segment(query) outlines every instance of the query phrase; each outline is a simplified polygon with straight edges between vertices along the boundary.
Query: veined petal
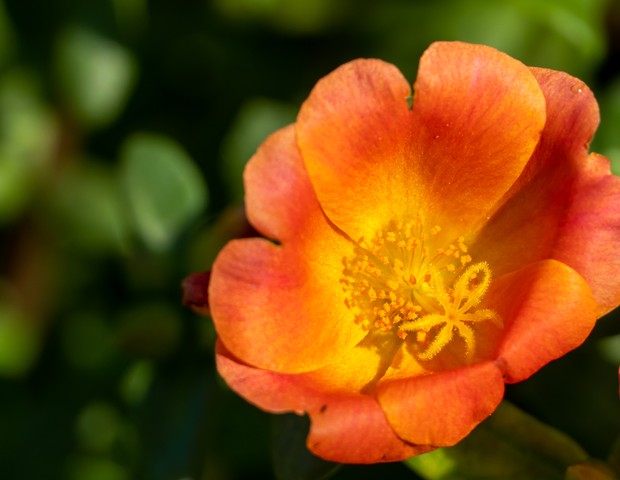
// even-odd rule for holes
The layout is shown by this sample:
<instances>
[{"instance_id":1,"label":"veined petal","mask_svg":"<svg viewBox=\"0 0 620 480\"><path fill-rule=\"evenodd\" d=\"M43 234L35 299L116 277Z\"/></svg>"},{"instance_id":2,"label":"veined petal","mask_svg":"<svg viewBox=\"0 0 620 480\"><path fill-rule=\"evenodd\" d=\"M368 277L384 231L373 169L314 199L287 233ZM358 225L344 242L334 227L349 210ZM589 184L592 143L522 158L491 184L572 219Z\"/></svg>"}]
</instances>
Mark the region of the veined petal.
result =
<instances>
[{"instance_id":1,"label":"veined petal","mask_svg":"<svg viewBox=\"0 0 620 480\"><path fill-rule=\"evenodd\" d=\"M575 183L568 207L562 220L558 233L552 256L573 268L586 280L597 303L597 312L599 316L610 311L620 303L620 256L616 250L620 236L620 179L610 174L609 161L600 155L592 154L584 163L580 172L580 177Z\"/></svg>"},{"instance_id":2,"label":"veined petal","mask_svg":"<svg viewBox=\"0 0 620 480\"><path fill-rule=\"evenodd\" d=\"M423 376L383 382L378 386L378 399L387 417L389 423L400 437L412 443L438 446L452 446L463 438L478 424L492 413L500 402L504 392L504 385L501 372L493 362L488 361L462 368Z\"/></svg>"},{"instance_id":3,"label":"veined petal","mask_svg":"<svg viewBox=\"0 0 620 480\"><path fill-rule=\"evenodd\" d=\"M276 371L290 373L317 369L332 362L341 355L341 350L353 348L365 334L355 323L350 311L346 308L340 282L343 268L342 259L352 251L352 243L329 223L318 204L293 140L293 130L289 127L274 134L251 160L245 177L248 193L248 215L256 227L264 233L281 241L279 246L263 239L247 239L230 242L220 253L214 264L209 290L210 306L216 329L222 341L232 353L251 365Z\"/></svg>"},{"instance_id":4,"label":"veined petal","mask_svg":"<svg viewBox=\"0 0 620 480\"><path fill-rule=\"evenodd\" d=\"M504 373L506 382L513 383L526 379L547 363L562 356L580 345L587 337L596 322L596 305L586 281L575 271L564 264L554 260L545 260L527 266L514 273L496 279L488 294L488 303L504 319L505 330L498 349L496 363Z\"/></svg>"},{"instance_id":5,"label":"veined petal","mask_svg":"<svg viewBox=\"0 0 620 480\"><path fill-rule=\"evenodd\" d=\"M525 264L534 262L549 257L554 246L560 224L571 199L575 181L587 164L587 148L598 122L598 107L590 90L579 80L564 73L542 69L530 69L536 78L546 98L547 110L547 121L538 146L526 168L497 210L480 232L472 250L474 256L483 254L497 276L514 270Z\"/></svg>"},{"instance_id":6,"label":"veined petal","mask_svg":"<svg viewBox=\"0 0 620 480\"><path fill-rule=\"evenodd\" d=\"M347 463L371 463L403 460L417 454L429 451L432 447L411 445L398 438L387 422L379 405L374 398L360 394L325 391L311 374L286 375L254 368L243 364L233 358L219 342L216 357L218 370L232 389L242 396L262 409L276 413L290 412L307 413L311 416L311 428L307 443L310 450L324 459Z\"/></svg>"},{"instance_id":7,"label":"veined petal","mask_svg":"<svg viewBox=\"0 0 620 480\"><path fill-rule=\"evenodd\" d=\"M356 60L342 66L319 81L300 110L296 126L298 144L320 203L329 218L355 240L365 236L369 238L390 218L401 215L416 198L416 190L407 188L407 162L412 140L411 113L406 99L412 94L410 85L397 68L390 64L377 60Z\"/></svg>"}]
</instances>

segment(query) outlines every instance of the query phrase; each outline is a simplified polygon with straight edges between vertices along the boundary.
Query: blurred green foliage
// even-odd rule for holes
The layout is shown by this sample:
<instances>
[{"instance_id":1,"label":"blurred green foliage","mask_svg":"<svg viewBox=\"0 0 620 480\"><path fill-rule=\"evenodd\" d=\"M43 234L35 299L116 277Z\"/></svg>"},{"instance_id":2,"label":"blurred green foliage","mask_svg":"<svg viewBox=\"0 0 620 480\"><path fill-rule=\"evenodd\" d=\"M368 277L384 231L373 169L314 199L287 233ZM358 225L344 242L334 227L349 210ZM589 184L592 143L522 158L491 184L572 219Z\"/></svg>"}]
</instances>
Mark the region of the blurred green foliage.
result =
<instances>
[{"instance_id":1,"label":"blurred green foliage","mask_svg":"<svg viewBox=\"0 0 620 480\"><path fill-rule=\"evenodd\" d=\"M270 417L235 396L215 374L213 354L215 336L211 322L182 307L180 283L189 272L206 270L225 241L248 233L243 217L241 170L268 133L292 121L299 106L319 77L355 57L379 57L396 64L413 81L420 53L434 40L462 40L493 45L527 64L563 70L584 79L601 101L602 123L592 147L612 160L614 170L620 173L620 0L385 0L185 0L0 0L0 441L0 478L89 480L164 479L236 480L325 474L333 467L317 462L289 443L290 430L275 428L274 446L290 461L271 464ZM584 347L549 366L527 382L508 388L508 397L525 410L576 439L589 454L618 466L618 447L611 448L620 430L616 370L620 359L620 327L614 314L602 320ZM404 464L339 467L334 479L417 478ZM308 465L306 472L294 472L297 465Z\"/></svg>"}]
</instances>

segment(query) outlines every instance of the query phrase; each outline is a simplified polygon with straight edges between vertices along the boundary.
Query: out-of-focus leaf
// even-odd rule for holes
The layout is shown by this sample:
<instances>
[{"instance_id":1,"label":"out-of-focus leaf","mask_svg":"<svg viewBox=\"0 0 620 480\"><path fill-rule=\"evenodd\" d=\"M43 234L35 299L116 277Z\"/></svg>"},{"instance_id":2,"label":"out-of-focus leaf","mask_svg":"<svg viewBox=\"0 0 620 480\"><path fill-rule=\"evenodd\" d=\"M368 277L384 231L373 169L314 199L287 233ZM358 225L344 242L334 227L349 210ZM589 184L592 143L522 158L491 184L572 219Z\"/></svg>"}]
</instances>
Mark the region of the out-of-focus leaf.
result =
<instances>
[{"instance_id":1,"label":"out-of-focus leaf","mask_svg":"<svg viewBox=\"0 0 620 480\"><path fill-rule=\"evenodd\" d=\"M128 139L123 148L121 178L137 230L148 247L155 251L162 251L168 248L184 227L204 209L207 199L207 189L201 173L192 160L180 146L167 137L148 134L136 134Z\"/></svg>"},{"instance_id":2,"label":"out-of-focus leaf","mask_svg":"<svg viewBox=\"0 0 620 480\"><path fill-rule=\"evenodd\" d=\"M568 468L565 476L565 480L617 480L617 478L608 466L600 462L589 461L591 462L586 462L575 465Z\"/></svg>"},{"instance_id":3,"label":"out-of-focus leaf","mask_svg":"<svg viewBox=\"0 0 620 480\"><path fill-rule=\"evenodd\" d=\"M118 343L125 351L139 356L160 357L169 353L176 347L180 339L181 325L177 311L164 302L141 305L126 309L120 316L119 323L116 333Z\"/></svg>"},{"instance_id":4,"label":"out-of-focus leaf","mask_svg":"<svg viewBox=\"0 0 620 480\"><path fill-rule=\"evenodd\" d=\"M602 339L597 342L597 348L602 357L606 360L615 365L620 365L620 335L613 335Z\"/></svg>"},{"instance_id":5,"label":"out-of-focus leaf","mask_svg":"<svg viewBox=\"0 0 620 480\"><path fill-rule=\"evenodd\" d=\"M618 125L620 125L620 79L610 84L604 92L598 98L601 111L601 123L592 144L592 149L608 157L611 161L612 171L616 174L620 174L620 139L618 133Z\"/></svg>"},{"instance_id":6,"label":"out-of-focus leaf","mask_svg":"<svg viewBox=\"0 0 620 480\"><path fill-rule=\"evenodd\" d=\"M147 361L137 361L128 368L122 379L119 387L121 395L126 402L131 405L136 405L144 399L153 380L155 372L152 363Z\"/></svg>"},{"instance_id":7,"label":"out-of-focus leaf","mask_svg":"<svg viewBox=\"0 0 620 480\"><path fill-rule=\"evenodd\" d=\"M439 449L429 453L409 459L404 463L428 480L474 480L484 478L504 478L514 480L529 480L537 478L548 480L563 480L568 467L588 460L588 454L568 436L538 421L507 402L503 402L494 414L479 426L459 444L453 447Z\"/></svg>"},{"instance_id":8,"label":"out-of-focus leaf","mask_svg":"<svg viewBox=\"0 0 620 480\"><path fill-rule=\"evenodd\" d=\"M295 120L296 109L288 105L268 99L257 98L248 101L241 107L229 131L222 144L222 173L225 181L235 200L240 203L243 198L242 172L247 162L259 146L269 134Z\"/></svg>"},{"instance_id":9,"label":"out-of-focus leaf","mask_svg":"<svg viewBox=\"0 0 620 480\"><path fill-rule=\"evenodd\" d=\"M309 419L305 416L291 414L279 415L273 417L272 456L275 474L278 480L321 480L327 478L337 471L340 465L335 463L326 461L313 455L307 448L305 441L308 433Z\"/></svg>"},{"instance_id":10,"label":"out-of-focus leaf","mask_svg":"<svg viewBox=\"0 0 620 480\"><path fill-rule=\"evenodd\" d=\"M147 0L112 0L118 21L122 29L128 34L142 33L143 28L146 26L147 16Z\"/></svg>"},{"instance_id":11,"label":"out-of-focus leaf","mask_svg":"<svg viewBox=\"0 0 620 480\"><path fill-rule=\"evenodd\" d=\"M56 48L55 65L60 90L69 108L82 124L92 127L105 126L114 120L123 109L135 82L137 69L136 62L130 52L120 44L106 38L87 28L74 26L66 29L60 36Z\"/></svg>"},{"instance_id":12,"label":"out-of-focus leaf","mask_svg":"<svg viewBox=\"0 0 620 480\"><path fill-rule=\"evenodd\" d=\"M2 65L12 56L15 46L15 39L12 27L4 5L4 1L0 0L0 65Z\"/></svg>"},{"instance_id":13,"label":"out-of-focus leaf","mask_svg":"<svg viewBox=\"0 0 620 480\"><path fill-rule=\"evenodd\" d=\"M115 353L113 336L109 327L98 312L84 312L75 314L63 320L61 327L61 334L62 350L68 362L73 366L80 369L91 370L105 367Z\"/></svg>"},{"instance_id":14,"label":"out-of-focus leaf","mask_svg":"<svg viewBox=\"0 0 620 480\"><path fill-rule=\"evenodd\" d=\"M606 0L551 0L543 2L535 0L507 0L500 2L490 2L486 0L439 0L434 2L394 2L387 6L382 3L376 3L376 10L365 16L361 23L374 34L379 33L374 55L392 62L404 68L407 75L414 73L406 69L430 42L436 39L457 40L493 46L529 65L533 65L565 71L589 81L605 53L606 43L603 25Z\"/></svg>"},{"instance_id":15,"label":"out-of-focus leaf","mask_svg":"<svg viewBox=\"0 0 620 480\"><path fill-rule=\"evenodd\" d=\"M116 252L125 253L129 250L130 238L130 222L117 179L113 172L94 162L85 161L76 168L61 175L52 191L51 206L56 228L61 231L59 237L71 243L72 246L94 253Z\"/></svg>"},{"instance_id":16,"label":"out-of-focus leaf","mask_svg":"<svg viewBox=\"0 0 620 480\"><path fill-rule=\"evenodd\" d=\"M24 314L9 304L0 302L0 376L5 377L18 377L27 373L33 365L38 356L41 345L41 333Z\"/></svg>"},{"instance_id":17,"label":"out-of-focus leaf","mask_svg":"<svg viewBox=\"0 0 620 480\"><path fill-rule=\"evenodd\" d=\"M33 193L41 175L49 163L57 134L56 122L39 100L36 85L32 75L24 71L14 70L0 76L0 224L13 219L25 206Z\"/></svg>"},{"instance_id":18,"label":"out-of-focus leaf","mask_svg":"<svg viewBox=\"0 0 620 480\"><path fill-rule=\"evenodd\" d=\"M118 413L114 407L107 403L103 402L94 402L84 407L78 417L76 427L76 433L80 446L85 450L95 453L104 453L110 451L114 444L117 440L120 432L120 423Z\"/></svg>"},{"instance_id":19,"label":"out-of-focus leaf","mask_svg":"<svg viewBox=\"0 0 620 480\"><path fill-rule=\"evenodd\" d=\"M610 453L607 460L610 466L620 479L620 436L618 436L612 445Z\"/></svg>"},{"instance_id":20,"label":"out-of-focus leaf","mask_svg":"<svg viewBox=\"0 0 620 480\"><path fill-rule=\"evenodd\" d=\"M68 467L70 480L130 480L129 472L123 467L110 459L93 456L80 455L70 459Z\"/></svg>"},{"instance_id":21,"label":"out-of-focus leaf","mask_svg":"<svg viewBox=\"0 0 620 480\"><path fill-rule=\"evenodd\" d=\"M350 0L216 0L215 4L219 11L228 17L241 21L258 21L269 24L282 31L295 34L302 34L315 33L331 27L346 15L351 4Z\"/></svg>"}]
</instances>

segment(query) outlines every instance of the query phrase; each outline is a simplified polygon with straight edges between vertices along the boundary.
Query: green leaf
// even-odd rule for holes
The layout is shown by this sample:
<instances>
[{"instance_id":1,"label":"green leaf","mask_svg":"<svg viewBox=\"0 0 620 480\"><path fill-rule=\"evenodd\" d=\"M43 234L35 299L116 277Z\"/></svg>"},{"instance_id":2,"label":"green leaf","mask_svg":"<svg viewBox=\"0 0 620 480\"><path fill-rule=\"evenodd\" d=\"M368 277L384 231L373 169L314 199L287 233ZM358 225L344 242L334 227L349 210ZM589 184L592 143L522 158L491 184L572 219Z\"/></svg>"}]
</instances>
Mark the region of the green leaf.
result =
<instances>
[{"instance_id":1,"label":"green leaf","mask_svg":"<svg viewBox=\"0 0 620 480\"><path fill-rule=\"evenodd\" d=\"M123 109L135 82L137 67L132 54L123 46L92 31L83 27L70 27L62 33L58 41L56 51L56 71L60 90L70 109L80 122L91 127L99 127L111 123Z\"/></svg>"},{"instance_id":2,"label":"green leaf","mask_svg":"<svg viewBox=\"0 0 620 480\"><path fill-rule=\"evenodd\" d=\"M309 425L309 417L289 414L287 415L277 415L273 418L272 454L275 473L278 480L321 480L327 478L337 471L340 465L320 459L311 453L307 448L305 442L308 433Z\"/></svg>"},{"instance_id":3,"label":"green leaf","mask_svg":"<svg viewBox=\"0 0 620 480\"><path fill-rule=\"evenodd\" d=\"M59 177L51 195L50 202L53 224L62 239L67 241L73 246L89 252L102 253L112 252L123 253L129 251L130 229L129 220L117 180L114 174L102 164L85 160L75 168L65 172Z\"/></svg>"},{"instance_id":4,"label":"green leaf","mask_svg":"<svg viewBox=\"0 0 620 480\"><path fill-rule=\"evenodd\" d=\"M162 251L167 249L187 225L192 220L204 209L207 199L207 190L202 174L184 150L175 142L163 136L147 134L135 134L125 144L122 151L122 162L121 179L134 218L136 230L149 248L155 251Z\"/></svg>"},{"instance_id":5,"label":"green leaf","mask_svg":"<svg viewBox=\"0 0 620 480\"><path fill-rule=\"evenodd\" d=\"M504 478L515 480L543 479L548 480L563 480L567 467L586 461L588 457L587 453L565 434L542 423L507 402L503 402L494 414L479 426L457 446L440 449L408 460L404 463L425 478L431 480L470 480Z\"/></svg>"},{"instance_id":6,"label":"green leaf","mask_svg":"<svg viewBox=\"0 0 620 480\"><path fill-rule=\"evenodd\" d=\"M19 70L12 70L0 76L0 223L12 220L26 207L48 167L57 141L57 126L55 120L40 100L36 79L30 72Z\"/></svg>"}]
</instances>

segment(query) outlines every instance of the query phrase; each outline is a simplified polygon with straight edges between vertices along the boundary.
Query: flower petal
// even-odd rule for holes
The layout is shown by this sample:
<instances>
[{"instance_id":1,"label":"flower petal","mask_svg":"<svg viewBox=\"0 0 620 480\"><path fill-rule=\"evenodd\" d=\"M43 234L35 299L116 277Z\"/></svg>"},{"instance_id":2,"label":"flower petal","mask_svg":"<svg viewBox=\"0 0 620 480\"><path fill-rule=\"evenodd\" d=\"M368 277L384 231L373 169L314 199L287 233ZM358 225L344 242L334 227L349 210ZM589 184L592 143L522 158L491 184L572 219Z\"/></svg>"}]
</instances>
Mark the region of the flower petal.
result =
<instances>
[{"instance_id":1,"label":"flower petal","mask_svg":"<svg viewBox=\"0 0 620 480\"><path fill-rule=\"evenodd\" d=\"M564 73L542 69L531 69L545 95L547 104L547 121L538 146L524 172L507 195L505 201L483 228L471 250L474 257L484 256L496 276L515 270L521 266L550 256L555 242L558 228L572 195L571 191L576 178L586 162L588 144L598 123L598 107L590 90L579 80Z\"/></svg>"},{"instance_id":2,"label":"flower petal","mask_svg":"<svg viewBox=\"0 0 620 480\"><path fill-rule=\"evenodd\" d=\"M566 265L555 260L545 260L527 266L514 273L506 275L495 280L488 294L488 303L504 319L505 331L498 349L496 362L504 373L506 382L513 383L526 379L547 363L562 356L580 345L587 337L594 325L596 318L596 305L585 280L575 271Z\"/></svg>"},{"instance_id":3,"label":"flower petal","mask_svg":"<svg viewBox=\"0 0 620 480\"><path fill-rule=\"evenodd\" d=\"M593 153L584 164L580 177L573 188L573 194L570 198L570 203L561 224L552 256L573 268L586 280L598 305L597 312L599 316L610 311L620 303L620 256L616 250L620 233L620 212L618 208L620 201L620 178L610 175L609 160Z\"/></svg>"},{"instance_id":4,"label":"flower petal","mask_svg":"<svg viewBox=\"0 0 620 480\"><path fill-rule=\"evenodd\" d=\"M351 242L330 224L319 207L293 141L293 130L289 128L275 133L251 160L246 177L248 193L248 215L257 228L267 235L277 238L283 243L279 246L263 239L247 239L230 242L220 253L214 264L209 289L210 308L218 334L229 350L249 364L276 371L290 373L313 370L332 362L340 356L342 349L353 348L365 334L355 323L350 311L346 308L340 283L343 258L353 252Z\"/></svg>"},{"instance_id":5,"label":"flower petal","mask_svg":"<svg viewBox=\"0 0 620 480\"><path fill-rule=\"evenodd\" d=\"M319 81L301 108L296 125L298 144L320 203L329 218L355 240L373 234L385 221L402 212L410 202L409 197L416 192L406 190L406 153L411 140L411 113L406 99L411 95L411 87L395 66L378 60L356 60L342 66Z\"/></svg>"},{"instance_id":6,"label":"flower petal","mask_svg":"<svg viewBox=\"0 0 620 480\"><path fill-rule=\"evenodd\" d=\"M290 239L293 240L299 231L307 222L306 215L322 216L319 207L296 144L294 125L279 130L269 136L248 163L244 171L246 213L251 224L260 232L270 238L284 242Z\"/></svg>"},{"instance_id":7,"label":"flower petal","mask_svg":"<svg viewBox=\"0 0 620 480\"><path fill-rule=\"evenodd\" d=\"M536 146L545 123L545 99L534 77L526 66L514 59L490 47L453 42L439 42L431 45L421 58L415 89L413 108L422 129L411 133L422 136L424 146L417 161L424 164L418 173L431 201L429 208L448 218L462 231L468 231L478 222L487 220L487 213L508 190L521 173Z\"/></svg>"},{"instance_id":8,"label":"flower petal","mask_svg":"<svg viewBox=\"0 0 620 480\"><path fill-rule=\"evenodd\" d=\"M438 447L453 445L462 439L478 424L492 413L501 401L504 391L504 385L501 372L493 362L487 361L466 367L423 376L383 382L378 387L378 398L390 424L401 438L415 444L426 444Z\"/></svg>"},{"instance_id":9,"label":"flower petal","mask_svg":"<svg viewBox=\"0 0 620 480\"><path fill-rule=\"evenodd\" d=\"M405 80L393 66L376 60L362 60L349 63L321 80L301 109L297 124L298 143L320 203L330 219L353 238L372 235L390 218L414 218L420 208L434 212L440 218L448 217L458 229L464 229L481 220L517 179L536 145L545 120L545 100L534 77L523 64L489 47L452 43L436 43L429 48L421 59L412 111L408 110L405 99L410 92Z\"/></svg>"},{"instance_id":10,"label":"flower petal","mask_svg":"<svg viewBox=\"0 0 620 480\"><path fill-rule=\"evenodd\" d=\"M311 428L307 443L310 450L324 459L345 463L371 463L403 460L417 454L424 453L432 449L426 446L413 446L399 439L388 424L380 407L374 398L365 395L324 391L311 374L286 375L253 368L236 361L220 342L218 344L216 357L218 370L232 389L252 403L267 411L278 413L293 411L298 413L307 412L311 418Z\"/></svg>"}]
</instances>

